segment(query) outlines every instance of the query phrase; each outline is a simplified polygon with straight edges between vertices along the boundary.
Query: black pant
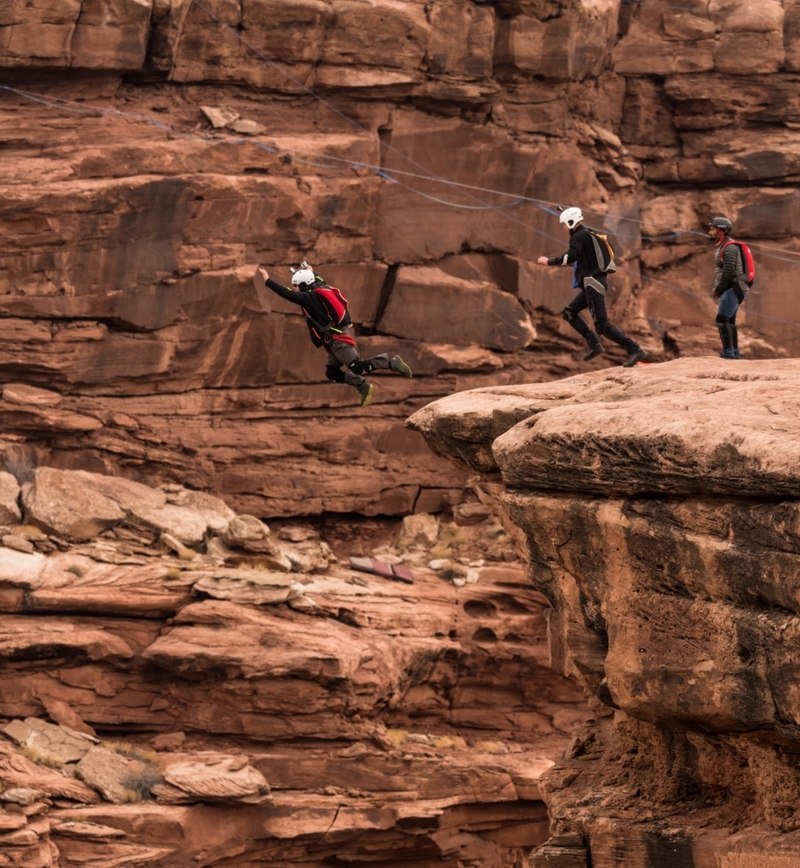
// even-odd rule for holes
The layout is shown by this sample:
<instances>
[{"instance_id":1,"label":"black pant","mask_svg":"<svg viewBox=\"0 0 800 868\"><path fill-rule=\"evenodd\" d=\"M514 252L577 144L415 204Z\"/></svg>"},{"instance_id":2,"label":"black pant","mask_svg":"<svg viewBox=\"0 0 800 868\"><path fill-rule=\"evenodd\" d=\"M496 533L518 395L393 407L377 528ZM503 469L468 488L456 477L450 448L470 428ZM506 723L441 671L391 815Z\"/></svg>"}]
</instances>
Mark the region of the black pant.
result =
<instances>
[{"instance_id":1,"label":"black pant","mask_svg":"<svg viewBox=\"0 0 800 868\"><path fill-rule=\"evenodd\" d=\"M629 354L634 352L640 348L636 342L624 335L622 331L608 321L604 294L589 286L584 286L566 307L561 315L586 341L589 347L593 347L600 343L598 335L607 337L612 341L624 348ZM579 314L588 308L596 331L591 330ZM607 289L607 279L603 276L599 276L596 280Z\"/></svg>"}]
</instances>

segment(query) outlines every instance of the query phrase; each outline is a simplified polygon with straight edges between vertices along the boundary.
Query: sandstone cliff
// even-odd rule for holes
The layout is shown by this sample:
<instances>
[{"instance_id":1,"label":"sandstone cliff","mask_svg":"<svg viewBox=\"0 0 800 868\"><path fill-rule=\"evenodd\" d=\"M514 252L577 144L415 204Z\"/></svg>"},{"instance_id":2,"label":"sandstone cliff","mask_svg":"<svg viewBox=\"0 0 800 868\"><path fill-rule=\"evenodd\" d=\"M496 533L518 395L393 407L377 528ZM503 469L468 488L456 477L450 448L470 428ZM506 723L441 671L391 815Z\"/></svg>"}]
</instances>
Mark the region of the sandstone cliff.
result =
<instances>
[{"instance_id":1,"label":"sandstone cliff","mask_svg":"<svg viewBox=\"0 0 800 868\"><path fill-rule=\"evenodd\" d=\"M800 863L797 674L799 532L797 443L800 366L793 361L747 362L732 370L721 361L687 359L628 371L604 370L548 384L477 390L452 396L420 410L410 421L437 452L484 475L484 498L492 499L527 548L531 580L550 602L549 637L554 667L577 678L592 692L594 719L575 736L563 759L544 778L554 835L532 858L534 868L660 868L664 866L783 868Z\"/></svg>"},{"instance_id":2,"label":"sandstone cliff","mask_svg":"<svg viewBox=\"0 0 800 868\"><path fill-rule=\"evenodd\" d=\"M239 511L264 516L334 511L394 514L435 511L458 498L466 476L433 463L420 438L402 427L403 418L433 399L464 388L550 379L576 370L577 342L558 314L572 293L564 271L532 268L536 256L563 248L553 204L577 202L616 235L621 265L610 300L613 318L648 348L652 360L716 351L707 240L696 235L710 210L728 213L759 256L759 277L743 315L744 354L758 358L799 350L797 272L800 5L789 0L700 4L438 0L4 0L0 14L0 379L6 386L0 405L4 441L31 444L41 464L111 473L149 482L174 481L222 495ZM277 298L257 298L249 281L258 262L288 280L288 266L305 257L350 296L362 349L400 351L416 372L412 382L380 377L375 405L361 414L350 390L323 382L322 357L311 349L296 311Z\"/></svg>"},{"instance_id":3,"label":"sandstone cliff","mask_svg":"<svg viewBox=\"0 0 800 868\"><path fill-rule=\"evenodd\" d=\"M156 866L163 868L272 866L282 868L367 862L386 865L521 868L531 847L546 841L549 824L537 781L562 753L574 728L587 717L582 690L547 665L545 599L531 586L515 557L508 534L474 505L471 525L446 524L431 516L411 516L382 548L365 548L356 527L344 526L334 551L310 525L284 521L273 529L251 516L235 514L222 500L177 486L154 489L120 478L40 467L21 488L11 474L0 473L0 863L41 868ZM379 557L414 570L412 585L351 569L348 555Z\"/></svg>"}]
</instances>

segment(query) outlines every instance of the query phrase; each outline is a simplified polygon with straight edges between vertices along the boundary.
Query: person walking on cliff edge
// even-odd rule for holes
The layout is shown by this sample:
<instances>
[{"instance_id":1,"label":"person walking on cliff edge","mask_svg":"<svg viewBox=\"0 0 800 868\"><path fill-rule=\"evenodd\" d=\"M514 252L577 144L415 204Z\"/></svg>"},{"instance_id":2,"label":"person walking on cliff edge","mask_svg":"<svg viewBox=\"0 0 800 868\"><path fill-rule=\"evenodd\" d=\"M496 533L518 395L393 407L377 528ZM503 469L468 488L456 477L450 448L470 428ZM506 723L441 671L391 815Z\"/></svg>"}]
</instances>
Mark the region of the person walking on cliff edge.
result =
<instances>
[{"instance_id":1,"label":"person walking on cliff edge","mask_svg":"<svg viewBox=\"0 0 800 868\"><path fill-rule=\"evenodd\" d=\"M729 359L741 359L741 353L738 346L738 332L736 324L736 315L739 307L744 301L749 289L750 275L745 273L743 261L751 255L748 247L740 242L733 241L730 236L734 224L726 217L708 217L709 236L715 243L715 284L711 294L713 298L719 300L716 321L722 345L721 357ZM755 274L751 259L750 270Z\"/></svg>"},{"instance_id":2,"label":"person walking on cliff edge","mask_svg":"<svg viewBox=\"0 0 800 868\"><path fill-rule=\"evenodd\" d=\"M559 219L571 235L567 253L551 258L540 256L537 261L540 266L571 266L576 262L575 277L578 293L562 312L562 318L585 339L588 348L582 360L587 362L605 352L600 337L604 336L625 349L628 355L622 366L631 367L647 356L646 351L637 343L628 337L608 320L605 298L608 288L607 274L614 271L613 254L604 237L585 227L582 211L576 207L569 207L562 211ZM580 314L588 307L595 329L590 329Z\"/></svg>"},{"instance_id":3,"label":"person walking on cliff edge","mask_svg":"<svg viewBox=\"0 0 800 868\"><path fill-rule=\"evenodd\" d=\"M301 307L313 345L327 350L326 375L328 380L353 386L360 394L360 404L362 408L369 404L373 397L374 387L363 375L379 369L387 369L411 379L412 372L408 365L397 355L391 358L385 352L367 360L360 359L352 332L347 300L339 289L330 286L303 261L299 270L293 270L291 282L295 289L284 286L271 279L265 268L259 266L253 279L257 290L267 287L281 297Z\"/></svg>"}]
</instances>

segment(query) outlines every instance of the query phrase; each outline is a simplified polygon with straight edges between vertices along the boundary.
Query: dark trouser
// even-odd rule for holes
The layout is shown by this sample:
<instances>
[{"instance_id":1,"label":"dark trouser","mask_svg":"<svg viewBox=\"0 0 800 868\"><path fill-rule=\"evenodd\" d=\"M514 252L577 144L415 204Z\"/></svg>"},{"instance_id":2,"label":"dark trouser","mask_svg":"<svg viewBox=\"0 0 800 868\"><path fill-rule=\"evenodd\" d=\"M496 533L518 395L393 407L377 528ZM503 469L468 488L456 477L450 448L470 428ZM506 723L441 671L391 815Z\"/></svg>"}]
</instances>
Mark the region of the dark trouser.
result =
<instances>
[{"instance_id":1,"label":"dark trouser","mask_svg":"<svg viewBox=\"0 0 800 868\"><path fill-rule=\"evenodd\" d=\"M599 336L604 336L625 349L628 355L640 349L639 344L629 338L619 329L608 321L604 294L591 286L587 286L585 279L584 286L562 312L562 317L583 337L590 348L597 346L601 343ZM596 330L591 330L579 313L588 308ZM599 283L607 291L607 278L602 275L595 278L588 278Z\"/></svg>"},{"instance_id":2,"label":"dark trouser","mask_svg":"<svg viewBox=\"0 0 800 868\"><path fill-rule=\"evenodd\" d=\"M723 354L730 357L735 358L740 356L738 345L738 330L736 324L736 317L740 303L739 297L734 289L731 288L722 293L719 299L718 310L716 320L722 345Z\"/></svg>"},{"instance_id":3,"label":"dark trouser","mask_svg":"<svg viewBox=\"0 0 800 868\"><path fill-rule=\"evenodd\" d=\"M350 385L360 390L366 381L362 373L369 373L375 369L390 369L390 362L388 354L384 353L367 360L360 359L357 349L353 346L342 341L332 340L324 346L327 352L326 365L326 375L329 380Z\"/></svg>"}]
</instances>

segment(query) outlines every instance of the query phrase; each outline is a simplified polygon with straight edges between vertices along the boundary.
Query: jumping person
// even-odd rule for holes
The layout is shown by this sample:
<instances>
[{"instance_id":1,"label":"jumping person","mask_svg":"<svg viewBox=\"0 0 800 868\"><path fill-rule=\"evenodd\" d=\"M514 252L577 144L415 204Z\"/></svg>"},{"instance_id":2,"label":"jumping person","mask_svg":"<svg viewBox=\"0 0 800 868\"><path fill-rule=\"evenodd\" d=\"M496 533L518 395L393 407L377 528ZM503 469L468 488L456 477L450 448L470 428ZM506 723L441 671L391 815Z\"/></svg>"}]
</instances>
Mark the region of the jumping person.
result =
<instances>
[{"instance_id":1,"label":"jumping person","mask_svg":"<svg viewBox=\"0 0 800 868\"><path fill-rule=\"evenodd\" d=\"M719 301L716 320L722 345L721 357L729 359L741 359L741 353L738 346L738 332L736 324L736 315L739 307L744 301L749 289L743 267L739 245L735 243L728 243L733 226L731 221L724 217L708 217L709 236L715 243L715 284L711 296Z\"/></svg>"},{"instance_id":2,"label":"jumping person","mask_svg":"<svg viewBox=\"0 0 800 868\"><path fill-rule=\"evenodd\" d=\"M284 286L271 279L265 268L259 267L254 278L283 298L301 307L313 345L327 349L326 374L329 381L350 385L357 389L361 397L361 407L366 407L372 399L375 388L363 375L379 369L387 369L411 379L412 372L408 365L397 355L391 358L385 352L368 360L360 359L352 332L347 300L337 288L330 286L303 261L299 270L293 272L291 282L295 289Z\"/></svg>"},{"instance_id":3,"label":"jumping person","mask_svg":"<svg viewBox=\"0 0 800 868\"><path fill-rule=\"evenodd\" d=\"M562 212L559 219L568 231L570 236L569 250L562 255L549 258L541 255L536 262L543 266L570 266L576 263L575 278L579 292L562 313L562 318L585 339L588 349L582 360L586 362L606 352L599 337L604 336L624 348L629 355L622 366L631 367L648 355L643 348L608 321L605 298L608 288L607 272L613 269L601 261L602 248L598 247L603 241L583 224L583 214L578 207L569 207ZM588 308L596 330L590 329L580 314Z\"/></svg>"}]
</instances>

